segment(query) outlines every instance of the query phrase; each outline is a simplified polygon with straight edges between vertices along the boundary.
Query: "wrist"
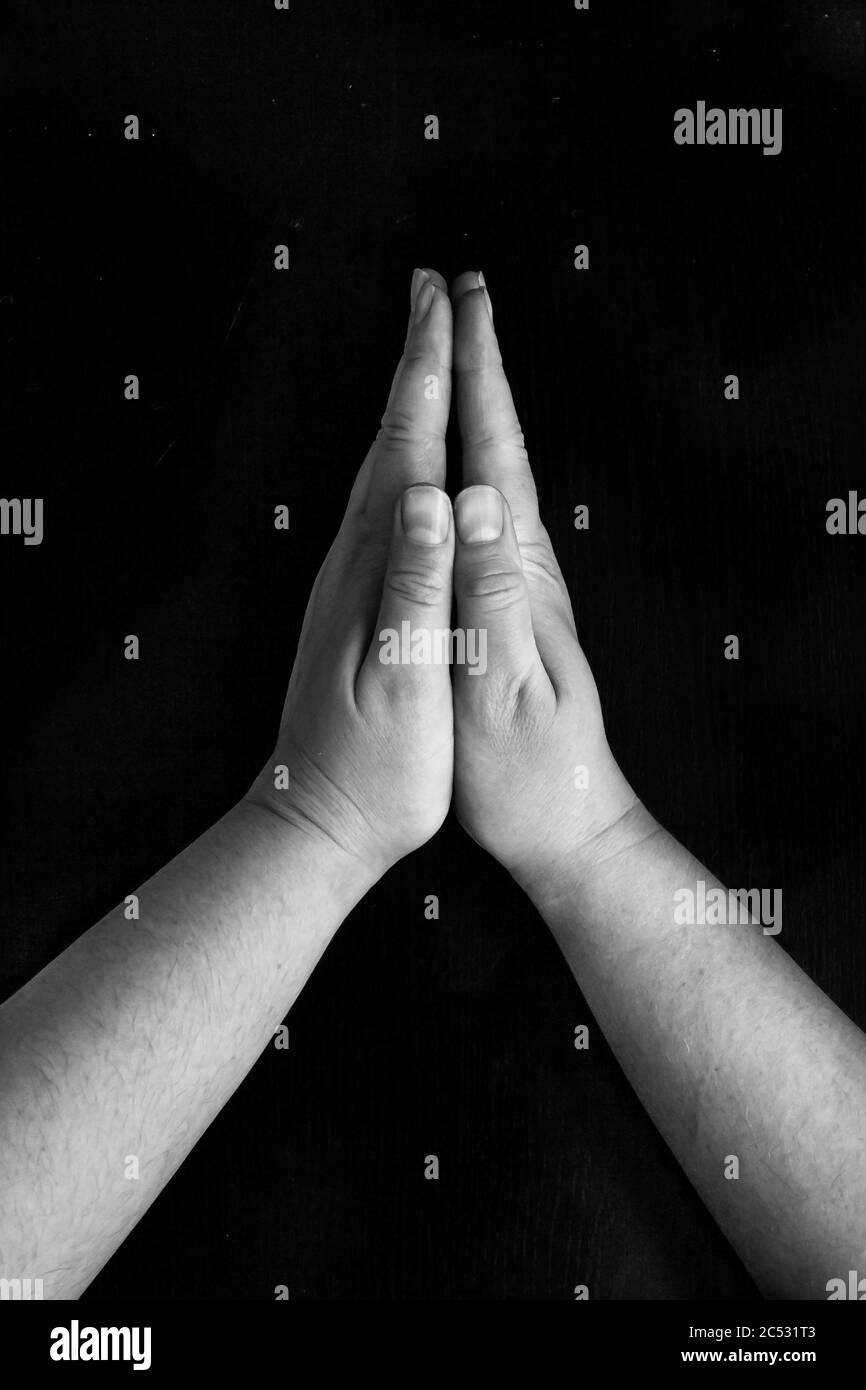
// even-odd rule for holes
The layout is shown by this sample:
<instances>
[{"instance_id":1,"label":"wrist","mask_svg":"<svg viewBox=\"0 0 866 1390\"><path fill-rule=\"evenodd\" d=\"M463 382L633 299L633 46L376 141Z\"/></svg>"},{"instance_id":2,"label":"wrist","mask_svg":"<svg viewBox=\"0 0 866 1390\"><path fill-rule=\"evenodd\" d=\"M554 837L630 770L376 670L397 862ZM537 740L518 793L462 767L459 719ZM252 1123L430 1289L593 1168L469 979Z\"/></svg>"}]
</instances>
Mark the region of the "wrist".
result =
<instances>
[{"instance_id":1,"label":"wrist","mask_svg":"<svg viewBox=\"0 0 866 1390\"><path fill-rule=\"evenodd\" d=\"M652 838L664 830L629 787L629 798L587 837L571 843L560 843L559 837L537 855L533 863L514 875L542 916L550 923L565 909L571 917L581 901L588 901L610 875L627 873L631 855Z\"/></svg>"},{"instance_id":2,"label":"wrist","mask_svg":"<svg viewBox=\"0 0 866 1390\"><path fill-rule=\"evenodd\" d=\"M385 869L362 859L342 845L292 801L281 799L280 794L257 780L237 805L240 813L258 820L264 834L270 836L278 865L282 863L294 881L301 875L307 882L309 890L326 898L340 922L378 881Z\"/></svg>"}]
</instances>

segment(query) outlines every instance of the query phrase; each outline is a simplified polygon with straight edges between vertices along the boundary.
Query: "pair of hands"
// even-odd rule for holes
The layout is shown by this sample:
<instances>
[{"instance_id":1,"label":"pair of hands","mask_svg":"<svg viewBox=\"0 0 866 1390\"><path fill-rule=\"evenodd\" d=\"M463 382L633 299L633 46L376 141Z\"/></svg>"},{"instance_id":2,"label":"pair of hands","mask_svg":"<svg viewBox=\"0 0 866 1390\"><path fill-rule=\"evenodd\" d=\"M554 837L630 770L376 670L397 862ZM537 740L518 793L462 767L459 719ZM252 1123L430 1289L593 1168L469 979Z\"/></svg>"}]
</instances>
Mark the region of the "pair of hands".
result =
<instances>
[{"instance_id":1,"label":"pair of hands","mask_svg":"<svg viewBox=\"0 0 866 1390\"><path fill-rule=\"evenodd\" d=\"M489 294L477 272L460 274L450 288L434 270L413 272L409 331L378 434L357 476L339 532L319 573L307 607L275 752L251 792L253 799L359 861L374 879L437 832L453 799L461 825L531 892L535 882L569 880L602 854L638 804L607 746L595 682L577 638L569 594L538 511L535 485L494 331ZM457 627L486 631L486 671L473 673L465 664L385 664L381 659L383 629L449 629L454 601ZM452 506L445 491L445 436L452 391L452 368L462 443L463 489ZM289 768L289 788L275 788L274 767ZM588 787L577 786L576 768L587 768Z\"/></svg>"}]
</instances>

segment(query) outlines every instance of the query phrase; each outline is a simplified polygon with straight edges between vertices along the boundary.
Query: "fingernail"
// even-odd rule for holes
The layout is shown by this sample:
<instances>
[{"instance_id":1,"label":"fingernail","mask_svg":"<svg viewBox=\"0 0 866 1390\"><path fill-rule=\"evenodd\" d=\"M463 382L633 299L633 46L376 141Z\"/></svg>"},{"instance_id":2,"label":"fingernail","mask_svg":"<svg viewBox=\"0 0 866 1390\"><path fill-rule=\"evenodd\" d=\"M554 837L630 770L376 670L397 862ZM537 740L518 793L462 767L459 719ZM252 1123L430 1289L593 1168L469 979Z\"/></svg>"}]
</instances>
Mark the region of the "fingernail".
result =
<instances>
[{"instance_id":1,"label":"fingernail","mask_svg":"<svg viewBox=\"0 0 866 1390\"><path fill-rule=\"evenodd\" d=\"M471 544L493 541L501 536L504 522L502 495L494 488L483 485L477 485L463 491L458 497L455 508L455 517L458 536L462 542Z\"/></svg>"},{"instance_id":2,"label":"fingernail","mask_svg":"<svg viewBox=\"0 0 866 1390\"><path fill-rule=\"evenodd\" d=\"M410 289L410 313L414 313L415 306L418 294L422 286L429 278L426 271L416 267L413 272Z\"/></svg>"},{"instance_id":3,"label":"fingernail","mask_svg":"<svg viewBox=\"0 0 866 1390\"><path fill-rule=\"evenodd\" d=\"M450 522L448 498L441 489L428 485L416 485L403 492L401 504L401 517L404 534L409 540L424 545L440 545L447 539Z\"/></svg>"},{"instance_id":4,"label":"fingernail","mask_svg":"<svg viewBox=\"0 0 866 1390\"><path fill-rule=\"evenodd\" d=\"M492 304L483 273L479 271L477 277L478 281L478 285L484 292L484 297L491 323L493 322L493 317Z\"/></svg>"},{"instance_id":5,"label":"fingernail","mask_svg":"<svg viewBox=\"0 0 866 1390\"><path fill-rule=\"evenodd\" d=\"M420 290L417 296L414 313L414 323L419 323L425 318L431 306L435 292L435 285L428 280Z\"/></svg>"}]
</instances>

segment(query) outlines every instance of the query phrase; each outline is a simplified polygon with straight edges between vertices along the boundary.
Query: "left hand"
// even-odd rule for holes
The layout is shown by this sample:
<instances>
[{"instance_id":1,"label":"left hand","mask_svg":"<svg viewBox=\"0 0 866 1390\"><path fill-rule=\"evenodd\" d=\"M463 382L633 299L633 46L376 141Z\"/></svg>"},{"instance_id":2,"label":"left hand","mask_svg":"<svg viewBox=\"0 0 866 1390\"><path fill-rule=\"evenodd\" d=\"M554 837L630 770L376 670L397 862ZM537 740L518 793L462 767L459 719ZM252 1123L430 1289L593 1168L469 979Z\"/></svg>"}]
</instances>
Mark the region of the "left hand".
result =
<instances>
[{"instance_id":1,"label":"left hand","mask_svg":"<svg viewBox=\"0 0 866 1390\"><path fill-rule=\"evenodd\" d=\"M456 540L454 586L460 627L486 632L487 670L483 676L455 666L455 801L458 818L471 836L501 862L532 895L591 869L597 855L607 855L637 820L644 834L646 815L608 747L596 684L577 635L569 593L538 510L536 488L493 326L489 295L472 271L454 281L454 365L465 487L455 501Z\"/></svg>"}]
</instances>

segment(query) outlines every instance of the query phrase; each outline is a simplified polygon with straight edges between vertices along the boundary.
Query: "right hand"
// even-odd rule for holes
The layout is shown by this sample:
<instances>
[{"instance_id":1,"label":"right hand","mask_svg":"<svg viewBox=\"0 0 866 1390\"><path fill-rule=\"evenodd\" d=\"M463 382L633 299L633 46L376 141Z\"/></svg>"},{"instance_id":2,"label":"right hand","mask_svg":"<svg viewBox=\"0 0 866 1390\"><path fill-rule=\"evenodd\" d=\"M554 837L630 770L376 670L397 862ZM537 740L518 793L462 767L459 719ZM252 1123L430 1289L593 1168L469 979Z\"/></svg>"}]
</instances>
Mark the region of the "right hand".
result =
<instances>
[{"instance_id":1,"label":"right hand","mask_svg":"<svg viewBox=\"0 0 866 1390\"><path fill-rule=\"evenodd\" d=\"M435 271L415 271L411 295L413 310L427 310L417 323L412 314L404 350L378 434L357 477L340 530L316 580L306 612L276 748L248 796L312 835L324 837L360 863L373 882L395 861L433 836L447 813L452 791L453 725L449 665L392 665L381 663L379 633L386 628L449 628L454 534L450 501L442 489L445 478L445 433L450 401L452 333L451 308L444 279ZM275 788L275 766L288 767L289 789ZM438 379L438 394L428 385L433 375Z\"/></svg>"}]
</instances>

